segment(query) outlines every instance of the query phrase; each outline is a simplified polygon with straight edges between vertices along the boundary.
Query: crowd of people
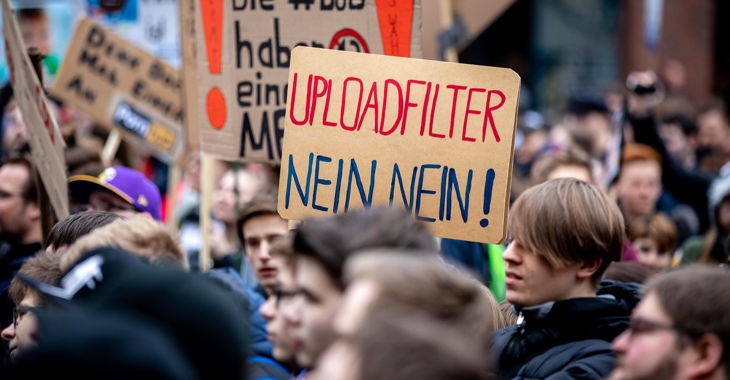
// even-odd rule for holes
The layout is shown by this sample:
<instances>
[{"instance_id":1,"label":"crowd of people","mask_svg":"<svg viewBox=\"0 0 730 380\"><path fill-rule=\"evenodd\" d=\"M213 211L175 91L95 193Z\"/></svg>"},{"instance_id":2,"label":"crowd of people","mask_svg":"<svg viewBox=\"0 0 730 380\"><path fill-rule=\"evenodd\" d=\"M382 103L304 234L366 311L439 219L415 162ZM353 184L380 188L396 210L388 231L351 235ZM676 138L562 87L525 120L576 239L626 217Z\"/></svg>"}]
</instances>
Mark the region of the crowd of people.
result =
<instances>
[{"instance_id":1,"label":"crowd of people","mask_svg":"<svg viewBox=\"0 0 730 380\"><path fill-rule=\"evenodd\" d=\"M725 104L719 100L696 110L676 82L666 87L654 72L631 73L632 89L608 92L603 97L572 97L563 116L551 120L526 106L519 110L507 242L493 245L433 237L426 226L399 208L374 207L296 223L283 219L277 211L278 168L263 164L216 162L211 228L202 229L200 155L195 149L185 153L183 180L168 192L166 165L126 142L113 158L101 154L107 132L69 105L53 103L65 142L72 215L43 231L39 179L30 155L26 127L9 84L2 87L2 144L0 170L0 321L2 328L0 378L30 379L61 375L75 378L396 380L407 379L730 379L730 275L726 269L730 255L730 124ZM37 25L43 12L19 11L20 26ZM211 249L210 271L199 266L204 235Z\"/></svg>"}]
</instances>

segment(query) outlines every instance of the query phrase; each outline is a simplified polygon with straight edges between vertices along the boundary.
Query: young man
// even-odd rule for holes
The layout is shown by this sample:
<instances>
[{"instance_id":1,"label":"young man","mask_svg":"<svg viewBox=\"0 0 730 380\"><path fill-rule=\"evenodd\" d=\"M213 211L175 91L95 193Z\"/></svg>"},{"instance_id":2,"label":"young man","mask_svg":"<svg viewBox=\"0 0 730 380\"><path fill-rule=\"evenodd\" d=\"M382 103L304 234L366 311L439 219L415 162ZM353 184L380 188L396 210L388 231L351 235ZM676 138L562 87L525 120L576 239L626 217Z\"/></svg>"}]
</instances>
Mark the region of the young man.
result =
<instances>
[{"instance_id":1,"label":"young man","mask_svg":"<svg viewBox=\"0 0 730 380\"><path fill-rule=\"evenodd\" d=\"M499 379L541 379L554 377L600 379L613 369L613 356L610 350L610 343L627 325L631 310L639 297L634 285L611 283L599 288L599 280L611 262L620 260L625 238L623 218L616 204L597 188L582 181L567 178L553 180L529 189L518 198L510 212L508 231L511 241L504 255L506 266L506 298L514 307L518 315L517 324L496 332L492 351L495 356Z\"/></svg>"},{"instance_id":2,"label":"young man","mask_svg":"<svg viewBox=\"0 0 730 380\"><path fill-rule=\"evenodd\" d=\"M286 235L288 228L288 221L282 218L277 212L278 194L273 191L257 193L241 210L236 223L239 238L243 246L246 259L256 276L261 289L260 293L266 297L272 295L274 286L277 281L277 274L278 268L272 260L271 251L272 244Z\"/></svg>"},{"instance_id":3,"label":"young man","mask_svg":"<svg viewBox=\"0 0 730 380\"><path fill-rule=\"evenodd\" d=\"M69 187L73 200L85 206L87 210L105 211L114 213L123 217L127 218L139 213L147 214L157 221L162 221L161 202L160 192L155 184L138 171L122 166L116 166L105 169L98 177L84 175L77 175L69 177Z\"/></svg>"},{"instance_id":4,"label":"young man","mask_svg":"<svg viewBox=\"0 0 730 380\"><path fill-rule=\"evenodd\" d=\"M696 266L661 275L651 280L647 285L645 297L633 312L629 328L615 339L612 345L617 357L616 368L609 379L613 380L661 379L670 380L699 379L728 379L730 368L730 318L730 277L726 269L707 266Z\"/></svg>"},{"instance_id":5,"label":"young man","mask_svg":"<svg viewBox=\"0 0 730 380\"><path fill-rule=\"evenodd\" d=\"M285 315L292 327L292 335L299 345L296 354L297 363L302 367L308 369L312 368L321 354L336 338L333 323L345 287L342 281L342 273L345 262L353 253L370 248L400 248L404 251L423 252L436 252L436 244L424 225L417 222L403 210L386 208L370 208L326 218L308 220L301 224L294 237L293 247L296 254L296 274L297 294Z\"/></svg>"},{"instance_id":6,"label":"young man","mask_svg":"<svg viewBox=\"0 0 730 380\"><path fill-rule=\"evenodd\" d=\"M77 240L98 228L102 227L122 218L121 216L109 212L99 211L88 211L69 216L55 224L50 231L46 240L46 251L54 253L63 253Z\"/></svg>"},{"instance_id":7,"label":"young man","mask_svg":"<svg viewBox=\"0 0 730 380\"><path fill-rule=\"evenodd\" d=\"M627 225L642 224L656 212L657 203L662 191L662 172L661 159L658 153L648 146L637 144L630 144L625 147L623 153L623 160L616 188L617 194L621 207Z\"/></svg>"}]
</instances>

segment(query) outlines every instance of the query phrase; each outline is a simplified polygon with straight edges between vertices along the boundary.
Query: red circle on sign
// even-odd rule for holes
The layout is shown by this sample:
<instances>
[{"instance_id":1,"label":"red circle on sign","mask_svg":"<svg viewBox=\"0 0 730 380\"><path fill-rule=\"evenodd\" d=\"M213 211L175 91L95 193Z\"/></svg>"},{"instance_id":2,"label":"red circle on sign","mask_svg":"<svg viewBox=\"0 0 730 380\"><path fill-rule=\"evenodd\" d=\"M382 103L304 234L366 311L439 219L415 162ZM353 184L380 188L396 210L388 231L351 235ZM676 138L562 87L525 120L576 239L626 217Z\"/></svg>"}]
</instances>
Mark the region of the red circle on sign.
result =
<instances>
[{"instance_id":1,"label":"red circle on sign","mask_svg":"<svg viewBox=\"0 0 730 380\"><path fill-rule=\"evenodd\" d=\"M367 45L363 37L359 33L354 30L349 28L345 28L337 32L333 37L329 45L329 49L333 49L337 46L338 42L341 38L347 37L351 37L356 39L361 45L363 47L364 53L370 53Z\"/></svg>"},{"instance_id":2,"label":"red circle on sign","mask_svg":"<svg viewBox=\"0 0 730 380\"><path fill-rule=\"evenodd\" d=\"M206 102L208 119L213 128L220 130L225 124L227 116L227 111L225 99L221 91L218 87L214 87L209 91Z\"/></svg>"}]
</instances>

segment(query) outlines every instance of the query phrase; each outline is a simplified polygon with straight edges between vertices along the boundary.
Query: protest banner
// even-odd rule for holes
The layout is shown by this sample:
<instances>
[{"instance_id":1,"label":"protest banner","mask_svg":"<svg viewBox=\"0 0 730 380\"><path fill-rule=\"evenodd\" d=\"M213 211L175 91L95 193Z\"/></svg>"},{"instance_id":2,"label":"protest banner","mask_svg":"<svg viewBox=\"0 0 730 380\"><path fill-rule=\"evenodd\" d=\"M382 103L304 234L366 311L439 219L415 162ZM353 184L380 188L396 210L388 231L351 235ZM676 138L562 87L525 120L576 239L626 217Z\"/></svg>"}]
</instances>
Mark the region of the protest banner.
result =
<instances>
[{"instance_id":1,"label":"protest banner","mask_svg":"<svg viewBox=\"0 0 730 380\"><path fill-rule=\"evenodd\" d=\"M26 128L31 150L31 156L45 188L57 218L62 219L69 215L69 206L65 159L65 144L54 116L49 110L51 109L42 86L34 68L30 61L20 33L20 29L10 4L8 0L2 0L3 32L6 58L11 84L13 88L14 97L21 111Z\"/></svg>"},{"instance_id":2,"label":"protest banner","mask_svg":"<svg viewBox=\"0 0 730 380\"><path fill-rule=\"evenodd\" d=\"M158 58L107 30L97 23L88 19L81 19L77 25L72 44L68 50L51 92L56 97L89 113L95 122L110 129L116 128L127 140L147 149L159 158L169 163L177 157L184 147L184 134L181 126L184 120L180 94L181 88L178 71Z\"/></svg>"},{"instance_id":3,"label":"protest banner","mask_svg":"<svg viewBox=\"0 0 730 380\"><path fill-rule=\"evenodd\" d=\"M506 69L298 47L292 51L278 206L280 214L287 219L299 219L342 213L354 208L382 205L407 208L417 219L427 222L435 236L496 244L504 240L511 179L520 78L514 71Z\"/></svg>"},{"instance_id":4,"label":"protest banner","mask_svg":"<svg viewBox=\"0 0 730 380\"><path fill-rule=\"evenodd\" d=\"M229 160L280 163L285 114L288 74L291 50L298 46L305 46L409 57L421 57L421 0L267 0L204 0L197 3L196 22L198 54L198 101L201 147L204 152Z\"/></svg>"},{"instance_id":5,"label":"protest banner","mask_svg":"<svg viewBox=\"0 0 730 380\"><path fill-rule=\"evenodd\" d=\"M197 81L197 61L195 13L196 9L196 0L179 0L180 28L180 35L182 59L182 67L180 72L180 76L182 80L182 101L184 112L184 126L187 139L187 143L189 147L196 148L200 147L200 138L197 96L198 96Z\"/></svg>"}]
</instances>

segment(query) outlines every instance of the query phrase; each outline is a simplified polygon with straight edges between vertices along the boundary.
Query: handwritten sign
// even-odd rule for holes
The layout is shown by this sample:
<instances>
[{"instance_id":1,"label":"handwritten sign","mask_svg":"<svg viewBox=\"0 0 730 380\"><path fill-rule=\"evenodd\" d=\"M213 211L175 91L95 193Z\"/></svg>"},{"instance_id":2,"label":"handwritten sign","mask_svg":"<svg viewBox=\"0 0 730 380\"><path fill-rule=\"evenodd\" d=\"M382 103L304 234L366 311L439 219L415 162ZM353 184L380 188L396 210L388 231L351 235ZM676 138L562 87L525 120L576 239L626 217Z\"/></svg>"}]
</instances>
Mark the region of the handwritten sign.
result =
<instances>
[{"instance_id":1,"label":"handwritten sign","mask_svg":"<svg viewBox=\"0 0 730 380\"><path fill-rule=\"evenodd\" d=\"M496 243L504 240L514 149L514 139L520 79L513 71L506 69L298 47L292 53L278 208L283 218L296 220L347 212L351 209L379 204L407 208L417 219L427 222L436 236L481 242Z\"/></svg>"},{"instance_id":2,"label":"handwritten sign","mask_svg":"<svg viewBox=\"0 0 730 380\"><path fill-rule=\"evenodd\" d=\"M198 68L198 109L202 151L229 160L280 163L286 104L287 82L292 50L297 46L306 46L368 53L397 55L407 57L420 57L421 0L381 1L376 0L200 0L197 14Z\"/></svg>"},{"instance_id":3,"label":"handwritten sign","mask_svg":"<svg viewBox=\"0 0 730 380\"><path fill-rule=\"evenodd\" d=\"M184 125L188 146L196 148L200 146L200 131L199 127L197 98L198 94L197 83L197 59L195 14L197 0L179 0L180 25L182 62L181 77L183 90L181 94L184 113Z\"/></svg>"},{"instance_id":4,"label":"handwritten sign","mask_svg":"<svg viewBox=\"0 0 730 380\"><path fill-rule=\"evenodd\" d=\"M97 23L88 19L82 19L77 25L72 44L68 50L51 92L54 96L89 113L96 122L108 128L117 128L126 139L144 147L161 159L169 162L178 156L184 146L184 135L181 127L184 121L184 114L181 104L181 85L178 71L149 53L110 32Z\"/></svg>"},{"instance_id":5,"label":"handwritten sign","mask_svg":"<svg viewBox=\"0 0 730 380\"><path fill-rule=\"evenodd\" d=\"M65 145L54 116L50 112L47 98L28 56L22 40L18 23L8 0L2 0L3 31L5 52L13 91L28 131L32 159L47 191L52 206L57 218L62 219L69 215L68 187L66 175L65 156Z\"/></svg>"}]
</instances>

